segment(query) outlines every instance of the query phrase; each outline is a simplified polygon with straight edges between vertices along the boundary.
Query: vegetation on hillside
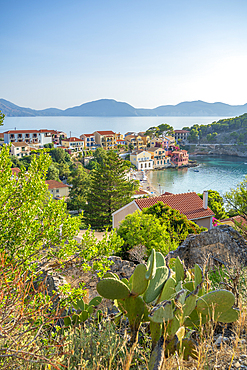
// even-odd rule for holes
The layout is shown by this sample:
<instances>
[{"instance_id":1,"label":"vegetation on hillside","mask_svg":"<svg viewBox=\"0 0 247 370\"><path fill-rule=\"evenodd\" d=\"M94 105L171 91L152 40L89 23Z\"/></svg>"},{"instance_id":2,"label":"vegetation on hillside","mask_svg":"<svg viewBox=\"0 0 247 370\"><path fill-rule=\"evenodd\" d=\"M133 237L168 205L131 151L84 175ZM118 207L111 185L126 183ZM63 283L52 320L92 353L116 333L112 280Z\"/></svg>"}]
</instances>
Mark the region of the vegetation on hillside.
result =
<instances>
[{"instance_id":1,"label":"vegetation on hillside","mask_svg":"<svg viewBox=\"0 0 247 370\"><path fill-rule=\"evenodd\" d=\"M202 124L196 124L190 127L184 127L183 129L190 131L188 138L189 142L194 143L226 143L239 144L247 142L247 113L240 116L232 118L222 119L216 122L216 121L206 125Z\"/></svg>"}]
</instances>

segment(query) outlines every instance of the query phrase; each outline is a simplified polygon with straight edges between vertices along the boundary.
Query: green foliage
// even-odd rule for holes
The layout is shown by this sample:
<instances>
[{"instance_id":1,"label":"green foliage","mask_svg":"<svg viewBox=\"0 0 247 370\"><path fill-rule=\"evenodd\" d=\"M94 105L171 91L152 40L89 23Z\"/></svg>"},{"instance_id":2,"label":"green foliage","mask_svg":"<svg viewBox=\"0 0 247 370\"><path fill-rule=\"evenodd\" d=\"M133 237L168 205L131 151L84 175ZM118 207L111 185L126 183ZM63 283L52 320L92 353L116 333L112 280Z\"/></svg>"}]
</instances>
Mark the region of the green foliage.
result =
<instances>
[{"instance_id":1,"label":"green foliage","mask_svg":"<svg viewBox=\"0 0 247 370\"><path fill-rule=\"evenodd\" d=\"M76 311L76 313L69 315L64 318L64 323L65 327L72 326L78 326L78 325L83 323L92 315L94 311L96 306L97 306L101 303L102 299L102 297L97 296L99 297L94 297L88 304L83 301L83 299L77 299L76 302L72 302L73 307ZM102 316L102 311L98 310L96 314L96 318L99 322Z\"/></svg>"},{"instance_id":2,"label":"green foliage","mask_svg":"<svg viewBox=\"0 0 247 370\"><path fill-rule=\"evenodd\" d=\"M112 213L130 202L135 189L133 189L133 182L126 179L126 172L128 168L125 163L117 154L112 151L106 151L101 163L97 163L96 167L90 172L91 186L87 198L87 204L85 207L85 221L87 225L91 225L92 228L100 230L104 230L107 228L111 228L112 220Z\"/></svg>"},{"instance_id":3,"label":"green foliage","mask_svg":"<svg viewBox=\"0 0 247 370\"><path fill-rule=\"evenodd\" d=\"M86 201L87 197L90 187L90 177L88 173L81 165L78 165L77 168L72 171L70 176L68 178L68 183L73 186L70 190L69 198L67 201L68 209L73 210L77 210L79 213L79 210L83 210L86 204Z\"/></svg>"},{"instance_id":4,"label":"green foliage","mask_svg":"<svg viewBox=\"0 0 247 370\"><path fill-rule=\"evenodd\" d=\"M3 124L4 119L5 115L0 111L0 126L4 125Z\"/></svg>"},{"instance_id":5,"label":"green foliage","mask_svg":"<svg viewBox=\"0 0 247 370\"><path fill-rule=\"evenodd\" d=\"M224 290L207 291L207 286L203 284L204 280L203 273L197 264L193 270L187 271L178 257L170 263L170 268L166 267L165 260L163 266L156 267L156 260L161 264L162 258L153 250L148 261L148 267L137 267L129 281L125 278L122 282L118 278L110 277L106 277L97 284L97 289L100 295L109 299L115 299L115 303L121 312L128 317L131 331L131 338L133 343L138 339L138 332L142 322L150 322L151 332L153 343L153 348L160 339L166 332L166 346L162 346L162 351L168 353L168 349L172 355L175 351L183 352L183 347L186 347L185 359L189 356L195 356L195 346L193 340L189 340L188 335L198 324L198 320L206 323L210 320L225 322L227 323L238 320L238 311L232 308L235 300L234 296L230 291ZM152 355L156 358L159 354L155 349ZM176 276L176 281L170 277L171 274ZM151 363L155 362L151 355ZM173 341L173 347L168 345ZM166 296L166 300L160 301ZM136 281L139 274L138 284ZM189 285L191 289L187 290ZM156 368L151 366L150 369Z\"/></svg>"},{"instance_id":6,"label":"green foliage","mask_svg":"<svg viewBox=\"0 0 247 370\"><path fill-rule=\"evenodd\" d=\"M174 131L173 127L171 125L167 124L161 124L156 127L150 127L145 133L146 136L155 137L159 137L165 135L172 135Z\"/></svg>"},{"instance_id":7,"label":"green foliage","mask_svg":"<svg viewBox=\"0 0 247 370\"><path fill-rule=\"evenodd\" d=\"M52 150L51 149L50 154L51 156L53 161L59 163L63 162L63 163L67 162L69 163L71 162L70 155L61 148L56 148Z\"/></svg>"},{"instance_id":8,"label":"green foliage","mask_svg":"<svg viewBox=\"0 0 247 370\"><path fill-rule=\"evenodd\" d=\"M226 218L227 216L224 206L224 202L223 197L220 196L219 192L210 189L209 191L208 189L208 205L210 209L214 212L216 219L220 220ZM199 195L202 200L203 198L203 194L197 194Z\"/></svg>"},{"instance_id":9,"label":"green foliage","mask_svg":"<svg viewBox=\"0 0 247 370\"><path fill-rule=\"evenodd\" d=\"M160 251L166 255L169 251L177 248L179 244L185 240L188 234L198 234L207 229L201 228L193 222L188 220L186 216L166 205L162 202L158 202L158 203L148 208L144 208L142 212L137 211L127 216L121 223L117 231L117 233L124 241L122 252L122 256L126 256L126 252L135 246L144 245L147 249L147 254L149 255L153 247L156 251Z\"/></svg>"},{"instance_id":10,"label":"green foliage","mask_svg":"<svg viewBox=\"0 0 247 370\"><path fill-rule=\"evenodd\" d=\"M0 197L0 251L4 251L8 259L17 259L30 268L37 264L33 263L43 256L59 255L64 257L73 253L76 243L73 237L78 231L80 221L67 215L66 209L66 205L63 200L55 201L48 192L45 182L46 175L51 161L49 155L42 154L38 157L34 156L28 172L22 170L17 178L12 179L11 162L8 153L8 147L4 146L0 152L0 186L1 190Z\"/></svg>"},{"instance_id":11,"label":"green foliage","mask_svg":"<svg viewBox=\"0 0 247 370\"><path fill-rule=\"evenodd\" d=\"M47 174L46 180L47 178L47 180L51 180L60 181L59 176L59 169L52 164L51 164L48 169Z\"/></svg>"},{"instance_id":12,"label":"green foliage","mask_svg":"<svg viewBox=\"0 0 247 370\"><path fill-rule=\"evenodd\" d=\"M236 214L242 215L246 220L247 218L247 175L244 180L235 188L237 189L232 189L228 192L224 194L224 197L227 204L227 208L230 212L231 210Z\"/></svg>"},{"instance_id":13,"label":"green foliage","mask_svg":"<svg viewBox=\"0 0 247 370\"><path fill-rule=\"evenodd\" d=\"M53 149L54 147L54 143L46 143L48 144L44 144L44 148L48 148Z\"/></svg>"}]
</instances>

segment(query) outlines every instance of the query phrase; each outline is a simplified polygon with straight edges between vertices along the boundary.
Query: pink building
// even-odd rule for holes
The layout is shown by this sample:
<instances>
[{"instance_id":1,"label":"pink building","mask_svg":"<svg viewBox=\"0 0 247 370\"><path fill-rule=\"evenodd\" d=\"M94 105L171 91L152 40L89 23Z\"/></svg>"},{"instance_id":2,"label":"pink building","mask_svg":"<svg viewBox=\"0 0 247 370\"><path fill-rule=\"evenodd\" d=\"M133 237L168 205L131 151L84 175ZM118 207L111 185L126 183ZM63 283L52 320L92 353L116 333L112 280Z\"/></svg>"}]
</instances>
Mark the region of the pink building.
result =
<instances>
[{"instance_id":1,"label":"pink building","mask_svg":"<svg viewBox=\"0 0 247 370\"><path fill-rule=\"evenodd\" d=\"M188 165L189 157L189 156L186 150L176 150L171 153L171 162L175 165L181 167L179 166L183 166Z\"/></svg>"}]
</instances>

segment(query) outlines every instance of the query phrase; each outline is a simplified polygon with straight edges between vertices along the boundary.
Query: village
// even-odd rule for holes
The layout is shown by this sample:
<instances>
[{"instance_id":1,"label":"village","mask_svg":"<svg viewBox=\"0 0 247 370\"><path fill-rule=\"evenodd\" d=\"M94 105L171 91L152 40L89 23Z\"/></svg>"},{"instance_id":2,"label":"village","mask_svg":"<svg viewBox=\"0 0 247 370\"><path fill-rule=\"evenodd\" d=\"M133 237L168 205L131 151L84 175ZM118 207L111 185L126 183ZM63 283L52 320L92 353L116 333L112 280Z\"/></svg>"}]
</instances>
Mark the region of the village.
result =
<instances>
[{"instance_id":1,"label":"village","mask_svg":"<svg viewBox=\"0 0 247 370\"><path fill-rule=\"evenodd\" d=\"M176 130L170 135L159 137L151 137L144 132L135 133L130 131L124 135L120 133L116 133L112 131L96 131L91 134L83 134L79 137L67 137L66 133L62 131L41 129L42 130L10 130L0 134L0 138L6 144L11 144L10 154L21 158L25 156L30 155L32 151L48 147L53 145L56 148L62 148L70 154L83 153L86 161L89 160L88 154L100 147L106 150L118 150L121 157L125 157L129 155L129 159L132 164L138 170L142 170L161 169L169 167L181 167L188 166L189 162L189 156L186 150L181 150L177 143L182 143L186 142L189 131L183 130Z\"/></svg>"}]
</instances>

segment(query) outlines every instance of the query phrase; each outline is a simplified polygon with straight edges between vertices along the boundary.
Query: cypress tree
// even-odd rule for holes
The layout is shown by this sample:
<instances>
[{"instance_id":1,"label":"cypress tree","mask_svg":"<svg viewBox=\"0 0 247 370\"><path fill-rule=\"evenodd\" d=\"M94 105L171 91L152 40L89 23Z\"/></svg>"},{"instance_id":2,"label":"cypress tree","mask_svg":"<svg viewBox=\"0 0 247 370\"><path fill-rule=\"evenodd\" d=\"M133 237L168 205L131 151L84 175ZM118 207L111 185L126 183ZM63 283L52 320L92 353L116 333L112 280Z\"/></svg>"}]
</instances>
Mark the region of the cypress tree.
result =
<instances>
[{"instance_id":1,"label":"cypress tree","mask_svg":"<svg viewBox=\"0 0 247 370\"><path fill-rule=\"evenodd\" d=\"M135 181L128 181L126 178L126 172L129 168L124 161L113 151L107 151L105 156L102 158L102 163L97 163L94 169L90 172L91 178L91 186L88 197L84 215L86 224L91 226L93 229L104 230L107 228L111 228L112 224L112 213L129 203L136 187Z\"/></svg>"}]
</instances>

